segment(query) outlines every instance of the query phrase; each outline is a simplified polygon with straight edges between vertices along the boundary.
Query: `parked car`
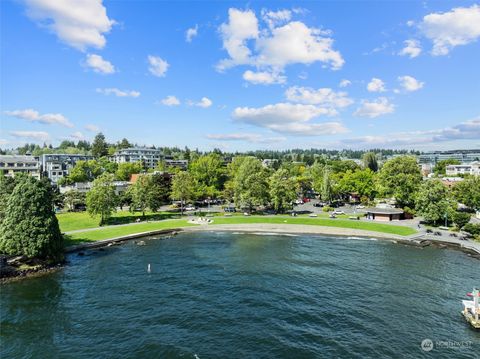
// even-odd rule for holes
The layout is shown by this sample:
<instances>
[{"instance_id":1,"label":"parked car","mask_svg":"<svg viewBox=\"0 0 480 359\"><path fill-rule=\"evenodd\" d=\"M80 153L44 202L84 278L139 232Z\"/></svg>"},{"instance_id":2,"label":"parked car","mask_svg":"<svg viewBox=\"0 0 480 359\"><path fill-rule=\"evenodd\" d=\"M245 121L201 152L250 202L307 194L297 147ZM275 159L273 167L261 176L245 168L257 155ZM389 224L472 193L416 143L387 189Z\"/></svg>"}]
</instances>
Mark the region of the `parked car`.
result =
<instances>
[{"instance_id":1,"label":"parked car","mask_svg":"<svg viewBox=\"0 0 480 359\"><path fill-rule=\"evenodd\" d=\"M304 204L303 200L301 199L297 199L295 202L296 205L299 205Z\"/></svg>"},{"instance_id":2,"label":"parked car","mask_svg":"<svg viewBox=\"0 0 480 359\"><path fill-rule=\"evenodd\" d=\"M191 211L196 209L196 207L192 205L187 205L187 207L185 207L186 212L187 211Z\"/></svg>"},{"instance_id":3,"label":"parked car","mask_svg":"<svg viewBox=\"0 0 480 359\"><path fill-rule=\"evenodd\" d=\"M363 205L359 205L355 207L358 209L363 209L366 207Z\"/></svg>"},{"instance_id":4,"label":"parked car","mask_svg":"<svg viewBox=\"0 0 480 359\"><path fill-rule=\"evenodd\" d=\"M315 207L323 207L324 204L320 202L317 202L312 205Z\"/></svg>"},{"instance_id":5,"label":"parked car","mask_svg":"<svg viewBox=\"0 0 480 359\"><path fill-rule=\"evenodd\" d=\"M234 213L236 211L235 207L225 207L224 210L224 212L230 213Z\"/></svg>"},{"instance_id":6,"label":"parked car","mask_svg":"<svg viewBox=\"0 0 480 359\"><path fill-rule=\"evenodd\" d=\"M344 215L345 213L345 212L340 210L336 210L332 212L332 214L337 215Z\"/></svg>"}]
</instances>

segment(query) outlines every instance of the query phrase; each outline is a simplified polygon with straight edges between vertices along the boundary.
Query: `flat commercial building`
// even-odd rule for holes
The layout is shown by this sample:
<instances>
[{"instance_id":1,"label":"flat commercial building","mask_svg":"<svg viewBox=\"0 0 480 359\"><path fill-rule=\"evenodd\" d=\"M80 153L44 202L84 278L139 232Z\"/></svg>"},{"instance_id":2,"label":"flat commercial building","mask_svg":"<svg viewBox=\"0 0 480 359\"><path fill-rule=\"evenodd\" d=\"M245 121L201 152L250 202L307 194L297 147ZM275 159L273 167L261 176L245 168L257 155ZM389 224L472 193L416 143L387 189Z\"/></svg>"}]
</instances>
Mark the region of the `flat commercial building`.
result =
<instances>
[{"instance_id":1,"label":"flat commercial building","mask_svg":"<svg viewBox=\"0 0 480 359\"><path fill-rule=\"evenodd\" d=\"M41 161L42 171L43 175L49 178L53 183L57 183L60 179L68 175L72 169L78 161L85 161L94 159L94 157L89 155L73 154L45 154L41 156Z\"/></svg>"},{"instance_id":2,"label":"flat commercial building","mask_svg":"<svg viewBox=\"0 0 480 359\"><path fill-rule=\"evenodd\" d=\"M141 147L133 147L131 148L123 149L116 152L111 158L113 162L119 163L129 163L142 162L145 168L155 168L160 160L162 159L163 155L161 150Z\"/></svg>"},{"instance_id":3,"label":"flat commercial building","mask_svg":"<svg viewBox=\"0 0 480 359\"><path fill-rule=\"evenodd\" d=\"M9 176L13 177L19 173L25 173L40 180L41 172L41 168L39 158L29 155L0 155L0 172L3 172L5 176Z\"/></svg>"},{"instance_id":4,"label":"flat commercial building","mask_svg":"<svg viewBox=\"0 0 480 359\"><path fill-rule=\"evenodd\" d=\"M438 151L430 152L419 155L419 163L424 164L431 164L435 165L439 161L450 159L455 159L462 163L468 163L476 161L480 161L480 152L479 148L474 150L465 150L443 151Z\"/></svg>"},{"instance_id":5,"label":"flat commercial building","mask_svg":"<svg viewBox=\"0 0 480 359\"><path fill-rule=\"evenodd\" d=\"M368 208L363 210L366 214L366 218L371 220L382 221L388 221L399 220L403 218L404 212L403 210L396 208Z\"/></svg>"}]
</instances>

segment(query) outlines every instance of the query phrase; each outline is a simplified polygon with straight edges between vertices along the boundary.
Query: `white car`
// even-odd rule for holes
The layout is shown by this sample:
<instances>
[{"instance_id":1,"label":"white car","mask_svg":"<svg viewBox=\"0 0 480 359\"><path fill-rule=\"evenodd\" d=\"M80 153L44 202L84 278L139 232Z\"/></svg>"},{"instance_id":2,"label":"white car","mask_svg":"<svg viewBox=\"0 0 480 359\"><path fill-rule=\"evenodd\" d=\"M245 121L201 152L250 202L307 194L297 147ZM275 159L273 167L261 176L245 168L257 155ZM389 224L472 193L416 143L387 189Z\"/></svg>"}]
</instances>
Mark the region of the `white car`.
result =
<instances>
[{"instance_id":1,"label":"white car","mask_svg":"<svg viewBox=\"0 0 480 359\"><path fill-rule=\"evenodd\" d=\"M187 211L191 211L197 209L193 206L191 205L187 205L189 206L185 207L186 212Z\"/></svg>"},{"instance_id":2,"label":"white car","mask_svg":"<svg viewBox=\"0 0 480 359\"><path fill-rule=\"evenodd\" d=\"M332 212L332 214L337 215L344 215L345 213L345 212L340 210L336 210Z\"/></svg>"},{"instance_id":3,"label":"white car","mask_svg":"<svg viewBox=\"0 0 480 359\"><path fill-rule=\"evenodd\" d=\"M358 209L363 209L366 207L363 205L359 205L355 207Z\"/></svg>"}]
</instances>

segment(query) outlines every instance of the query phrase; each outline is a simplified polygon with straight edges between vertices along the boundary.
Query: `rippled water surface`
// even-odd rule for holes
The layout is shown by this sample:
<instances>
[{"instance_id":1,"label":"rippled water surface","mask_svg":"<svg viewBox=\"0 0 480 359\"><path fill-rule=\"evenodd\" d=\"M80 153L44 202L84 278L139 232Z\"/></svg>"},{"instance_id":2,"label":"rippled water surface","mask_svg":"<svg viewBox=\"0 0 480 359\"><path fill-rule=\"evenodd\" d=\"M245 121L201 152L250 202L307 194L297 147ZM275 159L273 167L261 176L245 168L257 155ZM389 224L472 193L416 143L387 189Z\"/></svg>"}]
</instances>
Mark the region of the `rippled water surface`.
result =
<instances>
[{"instance_id":1,"label":"rippled water surface","mask_svg":"<svg viewBox=\"0 0 480 359\"><path fill-rule=\"evenodd\" d=\"M1 286L1 358L366 358L430 357L435 358L480 358L480 333L469 329L460 314L461 301L473 286L480 286L480 262L458 251L429 248L421 249L380 241L311 236L289 236L218 233L192 233L165 240L149 239L146 246L138 246L133 243L87 252L85 256L70 255L68 267L51 275ZM427 337L433 341L434 349L428 353L420 349L420 342ZM151 263L151 274L147 273L147 264Z\"/></svg>"}]
</instances>

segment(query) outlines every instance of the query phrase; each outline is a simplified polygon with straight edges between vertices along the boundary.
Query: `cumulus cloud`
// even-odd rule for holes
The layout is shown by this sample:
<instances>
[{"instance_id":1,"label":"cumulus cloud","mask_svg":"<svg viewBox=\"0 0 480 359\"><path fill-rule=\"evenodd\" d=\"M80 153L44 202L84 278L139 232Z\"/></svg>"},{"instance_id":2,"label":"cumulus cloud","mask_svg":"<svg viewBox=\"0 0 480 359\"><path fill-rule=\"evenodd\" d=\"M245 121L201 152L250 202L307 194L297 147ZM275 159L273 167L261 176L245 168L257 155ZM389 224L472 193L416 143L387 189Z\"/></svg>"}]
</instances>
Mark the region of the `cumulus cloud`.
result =
<instances>
[{"instance_id":1,"label":"cumulus cloud","mask_svg":"<svg viewBox=\"0 0 480 359\"><path fill-rule=\"evenodd\" d=\"M230 134L211 134L207 135L207 139L226 141L243 141L253 143L270 143L283 142L287 138L278 136L279 137L266 137L258 134L248 133L232 133Z\"/></svg>"},{"instance_id":2,"label":"cumulus cloud","mask_svg":"<svg viewBox=\"0 0 480 359\"><path fill-rule=\"evenodd\" d=\"M165 76L169 66L168 62L157 56L148 55L148 59L149 65L149 70L152 75L159 77L163 77Z\"/></svg>"},{"instance_id":3,"label":"cumulus cloud","mask_svg":"<svg viewBox=\"0 0 480 359\"><path fill-rule=\"evenodd\" d=\"M197 36L198 34L198 26L197 24L192 28L187 29L186 33L185 34L186 40L187 42L191 42L193 38Z\"/></svg>"},{"instance_id":4,"label":"cumulus cloud","mask_svg":"<svg viewBox=\"0 0 480 359\"><path fill-rule=\"evenodd\" d=\"M336 92L330 88L324 88L314 89L306 87L299 87L295 86L287 89L285 93L286 98L290 101L306 104L319 105L330 109L333 111L338 108L343 108L351 105L354 101L348 97L347 92Z\"/></svg>"},{"instance_id":5,"label":"cumulus cloud","mask_svg":"<svg viewBox=\"0 0 480 359\"><path fill-rule=\"evenodd\" d=\"M167 106L177 106L181 104L180 100L176 97L172 95L165 97L164 99L160 100L160 103Z\"/></svg>"},{"instance_id":6,"label":"cumulus cloud","mask_svg":"<svg viewBox=\"0 0 480 359\"><path fill-rule=\"evenodd\" d=\"M394 112L395 106L389 102L387 98L383 97L380 97L375 100L371 101L363 100L361 105L354 113L355 116L374 118L387 114Z\"/></svg>"},{"instance_id":7,"label":"cumulus cloud","mask_svg":"<svg viewBox=\"0 0 480 359\"><path fill-rule=\"evenodd\" d=\"M26 109L22 110L6 111L4 113L9 116L17 118L26 120L32 122L37 122L45 124L58 124L67 127L72 127L74 126L66 117L61 114L49 113L45 114L41 114L37 111L32 109Z\"/></svg>"},{"instance_id":8,"label":"cumulus cloud","mask_svg":"<svg viewBox=\"0 0 480 359\"><path fill-rule=\"evenodd\" d=\"M339 83L339 87L343 88L346 87L347 87L351 85L351 81L346 79L344 79Z\"/></svg>"},{"instance_id":9,"label":"cumulus cloud","mask_svg":"<svg viewBox=\"0 0 480 359\"><path fill-rule=\"evenodd\" d=\"M86 58L86 63L85 61L86 66L90 67L95 72L105 74L111 74L115 73L115 68L112 63L106 60L104 60L102 56L94 54L88 54Z\"/></svg>"},{"instance_id":10,"label":"cumulus cloud","mask_svg":"<svg viewBox=\"0 0 480 359\"><path fill-rule=\"evenodd\" d=\"M433 42L432 55L437 56L446 55L456 46L466 45L475 41L480 37L480 6L475 4L469 7L457 7L448 12L442 13L432 13L425 16L419 26L422 34Z\"/></svg>"},{"instance_id":11,"label":"cumulus cloud","mask_svg":"<svg viewBox=\"0 0 480 359\"><path fill-rule=\"evenodd\" d=\"M279 73L283 72L285 67L292 64L310 64L316 62L320 62L334 70L341 68L345 64L341 54L333 49L333 40L330 32L315 28L311 28L299 21L290 21L291 13L287 9L276 12L262 10L262 17L268 24L267 28L261 28L255 13L251 10L241 10L230 8L228 22L222 24L219 29L223 42L223 47L227 52L229 57L220 61L217 65L218 71L223 71L229 68L240 65L253 65L262 72Z\"/></svg>"},{"instance_id":12,"label":"cumulus cloud","mask_svg":"<svg viewBox=\"0 0 480 359\"><path fill-rule=\"evenodd\" d=\"M195 103L195 106L202 107L202 108L206 108L210 107L213 103L210 99L206 97L202 97L202 98L199 102Z\"/></svg>"},{"instance_id":13,"label":"cumulus cloud","mask_svg":"<svg viewBox=\"0 0 480 359\"><path fill-rule=\"evenodd\" d=\"M43 131L11 131L9 134L13 137L19 138L28 139L35 141L47 141L51 138L50 137L48 133Z\"/></svg>"},{"instance_id":14,"label":"cumulus cloud","mask_svg":"<svg viewBox=\"0 0 480 359\"><path fill-rule=\"evenodd\" d=\"M337 114L335 110L319 107L312 105L284 103L278 103L258 108L238 107L233 112L232 117L236 120L260 127L267 128L276 132L287 134L308 136L313 135L318 135L335 134L347 132L347 129L339 122L311 123L311 120L323 115L332 115Z\"/></svg>"},{"instance_id":15,"label":"cumulus cloud","mask_svg":"<svg viewBox=\"0 0 480 359\"><path fill-rule=\"evenodd\" d=\"M409 56L410 58L414 58L420 55L422 49L418 40L410 39L404 41L404 47L399 53L399 55L404 56Z\"/></svg>"},{"instance_id":16,"label":"cumulus cloud","mask_svg":"<svg viewBox=\"0 0 480 359\"><path fill-rule=\"evenodd\" d=\"M408 76L402 76L398 77L401 86L404 90L408 92L412 92L416 91L420 89L424 86L424 82L421 82L414 78L414 77L410 76L406 75Z\"/></svg>"},{"instance_id":17,"label":"cumulus cloud","mask_svg":"<svg viewBox=\"0 0 480 359\"><path fill-rule=\"evenodd\" d=\"M118 97L133 97L135 98L140 96L140 92L136 91L122 90L117 89L119 88L107 88L101 89L103 88L98 88L97 87L96 92L101 93L105 95L110 95L112 94Z\"/></svg>"},{"instance_id":18,"label":"cumulus cloud","mask_svg":"<svg viewBox=\"0 0 480 359\"><path fill-rule=\"evenodd\" d=\"M85 127L86 130L92 132L98 132L96 133L100 132L100 127L97 126L93 124L87 124Z\"/></svg>"},{"instance_id":19,"label":"cumulus cloud","mask_svg":"<svg viewBox=\"0 0 480 359\"><path fill-rule=\"evenodd\" d=\"M385 86L385 84L381 79L377 78L372 78L370 82L369 82L367 86L367 90L370 92L384 92L386 91Z\"/></svg>"},{"instance_id":20,"label":"cumulus cloud","mask_svg":"<svg viewBox=\"0 0 480 359\"><path fill-rule=\"evenodd\" d=\"M254 72L250 70L246 70L243 75L243 79L253 84L261 84L266 85L277 84L281 84L286 82L286 77L278 73L265 71Z\"/></svg>"},{"instance_id":21,"label":"cumulus cloud","mask_svg":"<svg viewBox=\"0 0 480 359\"><path fill-rule=\"evenodd\" d=\"M110 31L115 22L107 16L106 8L102 5L102 0L78 1L56 0L23 0L27 8L27 15L41 26L45 27L57 35L61 41L73 47L82 51L89 47L94 47L100 49L104 47L106 43L105 34Z\"/></svg>"}]
</instances>

